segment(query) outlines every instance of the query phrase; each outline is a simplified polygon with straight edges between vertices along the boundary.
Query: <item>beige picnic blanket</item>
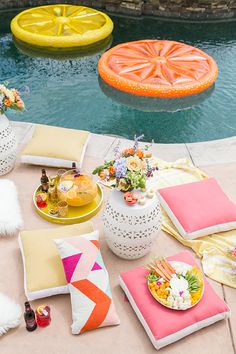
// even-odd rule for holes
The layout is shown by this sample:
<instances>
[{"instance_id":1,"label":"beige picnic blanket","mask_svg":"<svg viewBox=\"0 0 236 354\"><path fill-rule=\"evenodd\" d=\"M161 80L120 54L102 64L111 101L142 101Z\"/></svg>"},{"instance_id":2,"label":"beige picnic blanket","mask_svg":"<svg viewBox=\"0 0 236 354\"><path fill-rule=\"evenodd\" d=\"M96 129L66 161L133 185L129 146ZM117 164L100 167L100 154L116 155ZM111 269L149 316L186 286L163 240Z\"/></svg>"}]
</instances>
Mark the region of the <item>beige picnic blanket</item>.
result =
<instances>
[{"instance_id":1,"label":"beige picnic blanket","mask_svg":"<svg viewBox=\"0 0 236 354\"><path fill-rule=\"evenodd\" d=\"M236 246L236 230L214 234L193 240L186 240L182 238L168 216L163 209L163 220L162 229L174 237L184 245L190 247L201 259L204 272L207 276L218 282L225 284L234 288L236 288L236 257L233 252ZM197 167L193 166L189 160L185 159L180 159L173 163L166 162L156 158L155 163L160 169L156 172L153 183L157 189L175 185L197 181L208 177L204 172Z\"/></svg>"}]
</instances>

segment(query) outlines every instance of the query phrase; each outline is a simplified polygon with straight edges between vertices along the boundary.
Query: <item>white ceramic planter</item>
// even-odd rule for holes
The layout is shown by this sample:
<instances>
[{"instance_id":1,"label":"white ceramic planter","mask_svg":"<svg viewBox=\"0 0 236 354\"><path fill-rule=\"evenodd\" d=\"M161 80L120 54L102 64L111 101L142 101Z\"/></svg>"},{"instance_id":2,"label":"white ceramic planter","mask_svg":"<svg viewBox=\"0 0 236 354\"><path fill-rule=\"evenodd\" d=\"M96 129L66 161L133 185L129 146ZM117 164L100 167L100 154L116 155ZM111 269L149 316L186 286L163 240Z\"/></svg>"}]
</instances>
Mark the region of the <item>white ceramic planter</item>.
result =
<instances>
[{"instance_id":1,"label":"white ceramic planter","mask_svg":"<svg viewBox=\"0 0 236 354\"><path fill-rule=\"evenodd\" d=\"M17 151L17 140L13 130L11 126L10 122L4 114L0 114L0 175L4 175L11 171L13 168L15 163Z\"/></svg>"},{"instance_id":2,"label":"white ceramic planter","mask_svg":"<svg viewBox=\"0 0 236 354\"><path fill-rule=\"evenodd\" d=\"M127 259L136 259L144 256L149 252L160 230L162 218L159 201L156 195L151 199L146 199L146 204L142 206L138 204L132 206L128 206L123 199L124 194L121 192L113 189L110 193L104 208L103 216L104 232L109 248L119 257Z\"/></svg>"}]
</instances>

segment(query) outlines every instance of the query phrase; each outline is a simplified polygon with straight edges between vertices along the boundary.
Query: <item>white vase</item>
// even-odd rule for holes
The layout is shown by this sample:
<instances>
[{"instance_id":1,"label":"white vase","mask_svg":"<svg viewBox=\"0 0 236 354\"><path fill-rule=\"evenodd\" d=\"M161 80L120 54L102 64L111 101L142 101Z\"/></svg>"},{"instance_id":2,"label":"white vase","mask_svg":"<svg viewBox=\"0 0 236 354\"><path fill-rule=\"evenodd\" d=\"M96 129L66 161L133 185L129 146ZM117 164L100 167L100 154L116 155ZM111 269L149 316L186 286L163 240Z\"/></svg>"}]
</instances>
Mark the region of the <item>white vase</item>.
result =
<instances>
[{"instance_id":1,"label":"white vase","mask_svg":"<svg viewBox=\"0 0 236 354\"><path fill-rule=\"evenodd\" d=\"M15 163L17 152L17 140L14 132L11 126L10 122L5 115L6 114L0 114L0 175L4 175L11 171L13 168Z\"/></svg>"},{"instance_id":2,"label":"white vase","mask_svg":"<svg viewBox=\"0 0 236 354\"><path fill-rule=\"evenodd\" d=\"M125 259L136 259L142 257L148 253L156 239L160 230L162 218L159 201L156 195L150 199L147 198L144 206L137 204L130 206L127 205L124 200L124 194L121 192L116 190L112 190L109 195L104 208L103 215L104 232L109 248L118 256Z\"/></svg>"}]
</instances>

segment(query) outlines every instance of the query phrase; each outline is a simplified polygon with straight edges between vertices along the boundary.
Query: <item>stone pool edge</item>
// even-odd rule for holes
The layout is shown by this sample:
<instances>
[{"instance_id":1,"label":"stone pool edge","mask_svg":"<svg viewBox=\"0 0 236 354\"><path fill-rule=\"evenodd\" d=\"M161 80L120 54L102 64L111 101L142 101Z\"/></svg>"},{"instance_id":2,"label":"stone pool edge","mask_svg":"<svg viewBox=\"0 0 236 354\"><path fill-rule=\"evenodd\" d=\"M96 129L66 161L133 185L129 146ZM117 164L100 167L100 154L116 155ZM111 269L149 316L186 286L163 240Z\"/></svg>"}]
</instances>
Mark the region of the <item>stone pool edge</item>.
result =
<instances>
[{"instance_id":1,"label":"stone pool edge","mask_svg":"<svg viewBox=\"0 0 236 354\"><path fill-rule=\"evenodd\" d=\"M223 139L193 143L173 144L162 144L154 143L152 147L153 154L167 161L173 161L177 159L186 157L191 159L194 164L199 166L221 164L236 162L236 136ZM86 155L98 159L107 159L112 156L114 148L120 140L121 147L129 145L130 140L123 138L92 133L86 152ZM36 124L32 123L20 122L14 122L12 120L11 124L16 134L20 149L28 142L32 135L33 129Z\"/></svg>"}]
</instances>

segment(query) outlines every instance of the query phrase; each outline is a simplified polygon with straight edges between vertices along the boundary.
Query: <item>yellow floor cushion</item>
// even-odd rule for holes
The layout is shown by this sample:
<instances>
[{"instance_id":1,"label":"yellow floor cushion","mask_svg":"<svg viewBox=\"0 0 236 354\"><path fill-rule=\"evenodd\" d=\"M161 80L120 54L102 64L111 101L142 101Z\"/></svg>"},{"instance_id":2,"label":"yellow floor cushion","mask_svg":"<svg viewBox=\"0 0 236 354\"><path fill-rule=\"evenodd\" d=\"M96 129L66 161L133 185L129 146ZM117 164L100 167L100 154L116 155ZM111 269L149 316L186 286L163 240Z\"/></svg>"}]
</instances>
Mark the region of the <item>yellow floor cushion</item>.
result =
<instances>
[{"instance_id":1,"label":"yellow floor cushion","mask_svg":"<svg viewBox=\"0 0 236 354\"><path fill-rule=\"evenodd\" d=\"M65 238L89 233L93 231L93 226L91 222L87 222L85 223L48 229L29 230L21 231L19 237L19 243L23 260L24 272L24 283L25 293L28 300L33 300L58 294L68 293L67 281L66 281L63 268L59 254L54 242L53 239L57 238Z\"/></svg>"},{"instance_id":2,"label":"yellow floor cushion","mask_svg":"<svg viewBox=\"0 0 236 354\"><path fill-rule=\"evenodd\" d=\"M33 135L30 141L23 151L21 157L21 162L38 165L57 167L71 168L74 161L79 169L82 165L85 152L90 135L90 132L78 130L42 125L35 126Z\"/></svg>"}]
</instances>

